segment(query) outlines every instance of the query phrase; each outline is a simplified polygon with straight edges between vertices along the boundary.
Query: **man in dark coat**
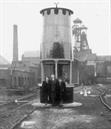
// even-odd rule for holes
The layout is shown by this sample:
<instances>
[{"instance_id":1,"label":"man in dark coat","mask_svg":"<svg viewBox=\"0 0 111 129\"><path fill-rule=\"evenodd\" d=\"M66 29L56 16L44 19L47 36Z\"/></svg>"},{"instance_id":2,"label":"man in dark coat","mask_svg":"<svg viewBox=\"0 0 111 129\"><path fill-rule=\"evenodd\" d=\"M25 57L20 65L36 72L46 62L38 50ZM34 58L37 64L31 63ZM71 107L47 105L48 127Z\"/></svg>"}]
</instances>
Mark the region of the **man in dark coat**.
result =
<instances>
[{"instance_id":1,"label":"man in dark coat","mask_svg":"<svg viewBox=\"0 0 111 129\"><path fill-rule=\"evenodd\" d=\"M56 87L55 92L56 96L55 97L55 101L56 105L59 105L60 103L60 89L59 82L60 81L56 80Z\"/></svg>"},{"instance_id":2,"label":"man in dark coat","mask_svg":"<svg viewBox=\"0 0 111 129\"><path fill-rule=\"evenodd\" d=\"M54 75L51 75L50 85L51 89L50 87L51 91L50 89L51 93L52 106L53 105L54 106L55 105L56 97L56 88L57 80L56 80Z\"/></svg>"},{"instance_id":3,"label":"man in dark coat","mask_svg":"<svg viewBox=\"0 0 111 129\"><path fill-rule=\"evenodd\" d=\"M45 103L46 105L48 103L49 99L49 88L50 90L49 78L47 77L46 77L44 82L43 80L42 87L42 92Z\"/></svg>"},{"instance_id":4,"label":"man in dark coat","mask_svg":"<svg viewBox=\"0 0 111 129\"><path fill-rule=\"evenodd\" d=\"M59 78L58 82L59 80L60 93L60 104L62 104L63 103L66 91L66 85L64 81L60 78Z\"/></svg>"}]
</instances>

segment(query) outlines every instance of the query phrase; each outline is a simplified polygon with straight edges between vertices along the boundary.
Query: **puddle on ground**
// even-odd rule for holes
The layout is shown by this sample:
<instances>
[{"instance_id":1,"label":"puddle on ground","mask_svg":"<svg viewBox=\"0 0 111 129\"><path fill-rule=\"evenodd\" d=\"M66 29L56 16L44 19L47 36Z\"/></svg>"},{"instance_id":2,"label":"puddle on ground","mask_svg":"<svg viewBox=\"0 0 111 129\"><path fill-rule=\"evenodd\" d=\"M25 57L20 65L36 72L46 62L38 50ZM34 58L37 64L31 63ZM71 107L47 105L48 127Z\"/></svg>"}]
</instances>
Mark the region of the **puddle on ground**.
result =
<instances>
[{"instance_id":1,"label":"puddle on ground","mask_svg":"<svg viewBox=\"0 0 111 129\"><path fill-rule=\"evenodd\" d=\"M94 97L97 97L99 95L92 94L88 96Z\"/></svg>"},{"instance_id":2,"label":"puddle on ground","mask_svg":"<svg viewBox=\"0 0 111 129\"><path fill-rule=\"evenodd\" d=\"M21 125L21 128L28 129L33 129L36 123L36 121L31 121L33 120L29 121L23 121Z\"/></svg>"},{"instance_id":3,"label":"puddle on ground","mask_svg":"<svg viewBox=\"0 0 111 129\"><path fill-rule=\"evenodd\" d=\"M107 94L106 93L105 98L107 98L111 97L111 94Z\"/></svg>"}]
</instances>

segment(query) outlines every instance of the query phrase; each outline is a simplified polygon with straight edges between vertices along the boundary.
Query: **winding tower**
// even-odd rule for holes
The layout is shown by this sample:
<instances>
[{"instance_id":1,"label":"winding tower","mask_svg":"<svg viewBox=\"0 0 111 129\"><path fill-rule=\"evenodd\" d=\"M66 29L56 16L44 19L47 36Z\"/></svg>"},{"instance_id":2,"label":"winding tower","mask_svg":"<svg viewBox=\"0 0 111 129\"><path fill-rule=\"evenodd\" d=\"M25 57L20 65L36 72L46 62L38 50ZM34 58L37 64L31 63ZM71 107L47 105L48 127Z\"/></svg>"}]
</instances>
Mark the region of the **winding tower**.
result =
<instances>
[{"instance_id":1,"label":"winding tower","mask_svg":"<svg viewBox=\"0 0 111 129\"><path fill-rule=\"evenodd\" d=\"M74 23L73 28L74 41L75 39L74 43L75 41L75 46L74 47L75 51L79 52L80 51L89 50L89 47L87 39L87 27L85 27L82 23L82 21L78 18L74 20L73 23Z\"/></svg>"}]
</instances>

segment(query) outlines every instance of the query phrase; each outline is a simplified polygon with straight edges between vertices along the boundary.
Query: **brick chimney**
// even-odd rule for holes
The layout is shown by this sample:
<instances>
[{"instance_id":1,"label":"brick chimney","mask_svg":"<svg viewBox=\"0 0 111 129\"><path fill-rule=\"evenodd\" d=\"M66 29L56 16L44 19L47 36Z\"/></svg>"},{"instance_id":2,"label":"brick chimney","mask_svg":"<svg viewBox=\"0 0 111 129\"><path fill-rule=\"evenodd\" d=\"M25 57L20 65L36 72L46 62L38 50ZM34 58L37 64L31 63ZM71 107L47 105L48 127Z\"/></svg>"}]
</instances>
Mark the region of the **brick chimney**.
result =
<instances>
[{"instance_id":1,"label":"brick chimney","mask_svg":"<svg viewBox=\"0 0 111 129\"><path fill-rule=\"evenodd\" d=\"M19 61L18 60L18 34L17 25L13 25L13 62Z\"/></svg>"}]
</instances>

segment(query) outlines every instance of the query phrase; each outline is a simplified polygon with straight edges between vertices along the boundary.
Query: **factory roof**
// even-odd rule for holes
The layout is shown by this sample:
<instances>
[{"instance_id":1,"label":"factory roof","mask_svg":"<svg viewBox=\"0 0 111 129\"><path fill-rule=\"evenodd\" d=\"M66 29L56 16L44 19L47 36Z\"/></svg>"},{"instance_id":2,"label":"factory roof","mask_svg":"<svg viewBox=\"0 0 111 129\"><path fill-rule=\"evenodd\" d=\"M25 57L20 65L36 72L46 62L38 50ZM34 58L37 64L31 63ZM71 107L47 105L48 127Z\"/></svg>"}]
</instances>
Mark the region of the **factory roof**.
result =
<instances>
[{"instance_id":1,"label":"factory roof","mask_svg":"<svg viewBox=\"0 0 111 129\"><path fill-rule=\"evenodd\" d=\"M109 54L108 56L106 55L104 56L97 56L97 61L110 61L111 63L111 56Z\"/></svg>"},{"instance_id":2,"label":"factory roof","mask_svg":"<svg viewBox=\"0 0 111 129\"><path fill-rule=\"evenodd\" d=\"M65 8L53 7L49 7L51 8L46 8L41 10L40 12L41 14L45 12L43 11L54 9L66 10L70 12L72 15L73 13L73 11L69 9Z\"/></svg>"},{"instance_id":3,"label":"factory roof","mask_svg":"<svg viewBox=\"0 0 111 129\"><path fill-rule=\"evenodd\" d=\"M88 61L96 61L96 56L97 58L96 54L92 53L90 49L88 50L84 50L76 53L74 57L76 57L74 58L81 62Z\"/></svg>"}]
</instances>

